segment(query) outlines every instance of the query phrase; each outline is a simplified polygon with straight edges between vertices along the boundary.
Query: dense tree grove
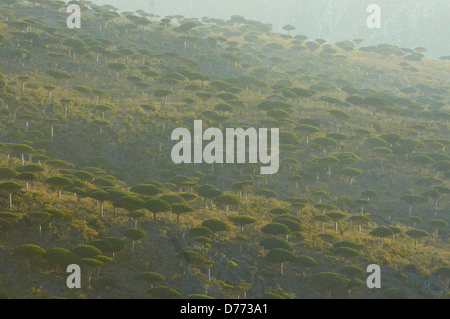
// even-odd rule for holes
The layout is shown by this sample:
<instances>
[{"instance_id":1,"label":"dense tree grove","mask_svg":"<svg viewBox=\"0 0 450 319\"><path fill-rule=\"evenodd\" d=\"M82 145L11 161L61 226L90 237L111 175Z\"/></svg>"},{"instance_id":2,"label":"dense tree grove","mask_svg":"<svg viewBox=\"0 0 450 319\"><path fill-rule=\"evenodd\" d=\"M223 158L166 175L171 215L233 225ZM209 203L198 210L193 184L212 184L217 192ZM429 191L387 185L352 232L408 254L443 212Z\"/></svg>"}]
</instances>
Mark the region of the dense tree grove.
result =
<instances>
[{"instance_id":1,"label":"dense tree grove","mask_svg":"<svg viewBox=\"0 0 450 319\"><path fill-rule=\"evenodd\" d=\"M365 47L363 39L329 44L323 39L310 40L289 23L277 34L269 24L234 15L229 20L175 16L160 17L143 11L121 12L111 5L98 6L88 1L76 1L82 8L82 29L69 29L66 25L66 3L59 0L22 1L14 0L0 2L0 298L445 298L449 296L450 129L449 61L428 59L421 51L384 44ZM204 128L280 128L280 168L275 175L260 174L260 163L175 164L171 159L173 129L184 127L192 129L194 120L202 120ZM368 289L365 283L367 265L378 264L383 271L382 289ZM67 289L65 268L71 263L81 266L82 289ZM246 148L246 159L254 154Z\"/></svg>"}]
</instances>

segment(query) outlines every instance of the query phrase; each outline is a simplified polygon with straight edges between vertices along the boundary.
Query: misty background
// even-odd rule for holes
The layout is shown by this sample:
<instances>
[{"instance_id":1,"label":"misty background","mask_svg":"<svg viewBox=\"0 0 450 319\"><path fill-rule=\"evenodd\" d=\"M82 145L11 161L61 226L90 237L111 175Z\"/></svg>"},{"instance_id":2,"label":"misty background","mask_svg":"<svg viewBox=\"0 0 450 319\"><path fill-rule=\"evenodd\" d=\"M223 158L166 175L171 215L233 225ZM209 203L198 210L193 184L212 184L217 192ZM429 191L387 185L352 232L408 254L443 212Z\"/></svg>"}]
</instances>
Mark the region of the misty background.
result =
<instances>
[{"instance_id":1,"label":"misty background","mask_svg":"<svg viewBox=\"0 0 450 319\"><path fill-rule=\"evenodd\" d=\"M450 55L450 0L444 0L131 0L92 0L96 5L110 4L118 8L122 11L134 11L138 9L164 17L168 15L180 14L186 17L200 17L218 18L227 20L233 15L241 15L248 19L272 24L274 31L285 32L281 29L285 24L290 24L296 27L292 35L301 34L313 39L322 38L331 43L359 38L364 39L362 46L375 45L382 43L390 44L409 48L424 47L428 50L424 55L434 58ZM381 29L369 29L365 23L370 14L365 11L370 4L378 4L381 8Z\"/></svg>"}]
</instances>

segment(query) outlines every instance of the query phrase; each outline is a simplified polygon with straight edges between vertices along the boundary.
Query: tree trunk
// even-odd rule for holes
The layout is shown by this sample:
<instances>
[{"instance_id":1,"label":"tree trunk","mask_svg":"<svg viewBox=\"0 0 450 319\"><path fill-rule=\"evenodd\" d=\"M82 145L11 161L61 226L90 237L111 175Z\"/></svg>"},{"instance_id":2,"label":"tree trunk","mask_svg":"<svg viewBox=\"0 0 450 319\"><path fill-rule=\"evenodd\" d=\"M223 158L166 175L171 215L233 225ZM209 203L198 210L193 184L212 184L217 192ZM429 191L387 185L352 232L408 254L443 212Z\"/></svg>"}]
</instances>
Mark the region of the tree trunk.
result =
<instances>
[{"instance_id":1,"label":"tree trunk","mask_svg":"<svg viewBox=\"0 0 450 319\"><path fill-rule=\"evenodd\" d=\"M26 264L27 270L29 277L31 274L31 270L30 259L27 258L26 260Z\"/></svg>"}]
</instances>

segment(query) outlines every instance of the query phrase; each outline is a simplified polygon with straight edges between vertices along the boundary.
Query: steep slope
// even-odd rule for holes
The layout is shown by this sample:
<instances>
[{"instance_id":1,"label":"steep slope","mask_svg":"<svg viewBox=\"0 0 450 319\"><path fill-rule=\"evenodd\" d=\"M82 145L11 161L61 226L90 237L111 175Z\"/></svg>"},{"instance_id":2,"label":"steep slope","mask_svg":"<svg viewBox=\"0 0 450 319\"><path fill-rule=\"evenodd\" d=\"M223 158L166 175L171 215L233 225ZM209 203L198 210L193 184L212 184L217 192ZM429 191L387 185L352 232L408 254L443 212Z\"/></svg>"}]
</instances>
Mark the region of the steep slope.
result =
<instances>
[{"instance_id":1,"label":"steep slope","mask_svg":"<svg viewBox=\"0 0 450 319\"><path fill-rule=\"evenodd\" d=\"M67 29L64 3L56 1L36 1L36 5L14 1L2 3L0 30L0 187L1 191L0 236L0 292L3 297L20 298L74 297L79 298L131 298L170 297L167 290L151 290L152 285L170 287L184 299L195 293L222 298L249 297L322 298L388 298L392 297L437 298L448 296L449 257L448 226L450 206L449 173L449 61L424 58L421 51L385 45L363 47L359 42L343 41L335 44L272 32L266 24L236 16L227 21L170 16L165 19L141 11L118 14L111 6L82 6L82 29ZM173 129L185 127L192 131L195 120L202 120L204 128L280 128L280 167L275 175L260 174L260 164L175 164L171 157ZM67 289L65 267L70 263L82 266L82 289ZM383 289L368 289L365 284L367 265L378 264L382 270ZM331 273L337 281L320 281L322 273Z\"/></svg>"}]
</instances>

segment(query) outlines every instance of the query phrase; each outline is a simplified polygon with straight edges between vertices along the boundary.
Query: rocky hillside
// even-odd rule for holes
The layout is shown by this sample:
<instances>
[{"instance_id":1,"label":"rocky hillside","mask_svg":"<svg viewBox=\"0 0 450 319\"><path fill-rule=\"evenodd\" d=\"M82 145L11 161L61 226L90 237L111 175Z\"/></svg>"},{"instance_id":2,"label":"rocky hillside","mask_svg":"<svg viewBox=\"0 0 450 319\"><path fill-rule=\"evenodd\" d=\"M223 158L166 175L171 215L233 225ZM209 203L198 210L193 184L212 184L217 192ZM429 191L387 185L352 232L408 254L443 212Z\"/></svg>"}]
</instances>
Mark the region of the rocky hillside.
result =
<instances>
[{"instance_id":1,"label":"rocky hillside","mask_svg":"<svg viewBox=\"0 0 450 319\"><path fill-rule=\"evenodd\" d=\"M59 1L7 1L0 3L0 297L9 298L448 298L449 265L450 159L449 152L449 60L425 58L423 48L403 48L392 45L367 46L357 39L330 43L323 39L308 39L300 30L278 33L265 23L239 16L223 20L205 17L198 19L177 15L162 17L148 11L122 12L113 6L76 2L81 7L82 29L67 29L66 3ZM193 131L194 120L202 120L203 129L216 128L223 133L228 128L279 128L279 170L274 174L260 174L261 163L247 163L252 151L246 148L246 163L175 164L171 152L177 142L170 137L177 127ZM69 289L66 284L68 264L81 266L81 288ZM366 283L370 263L381 267L382 288L369 289Z\"/></svg>"}]
</instances>

